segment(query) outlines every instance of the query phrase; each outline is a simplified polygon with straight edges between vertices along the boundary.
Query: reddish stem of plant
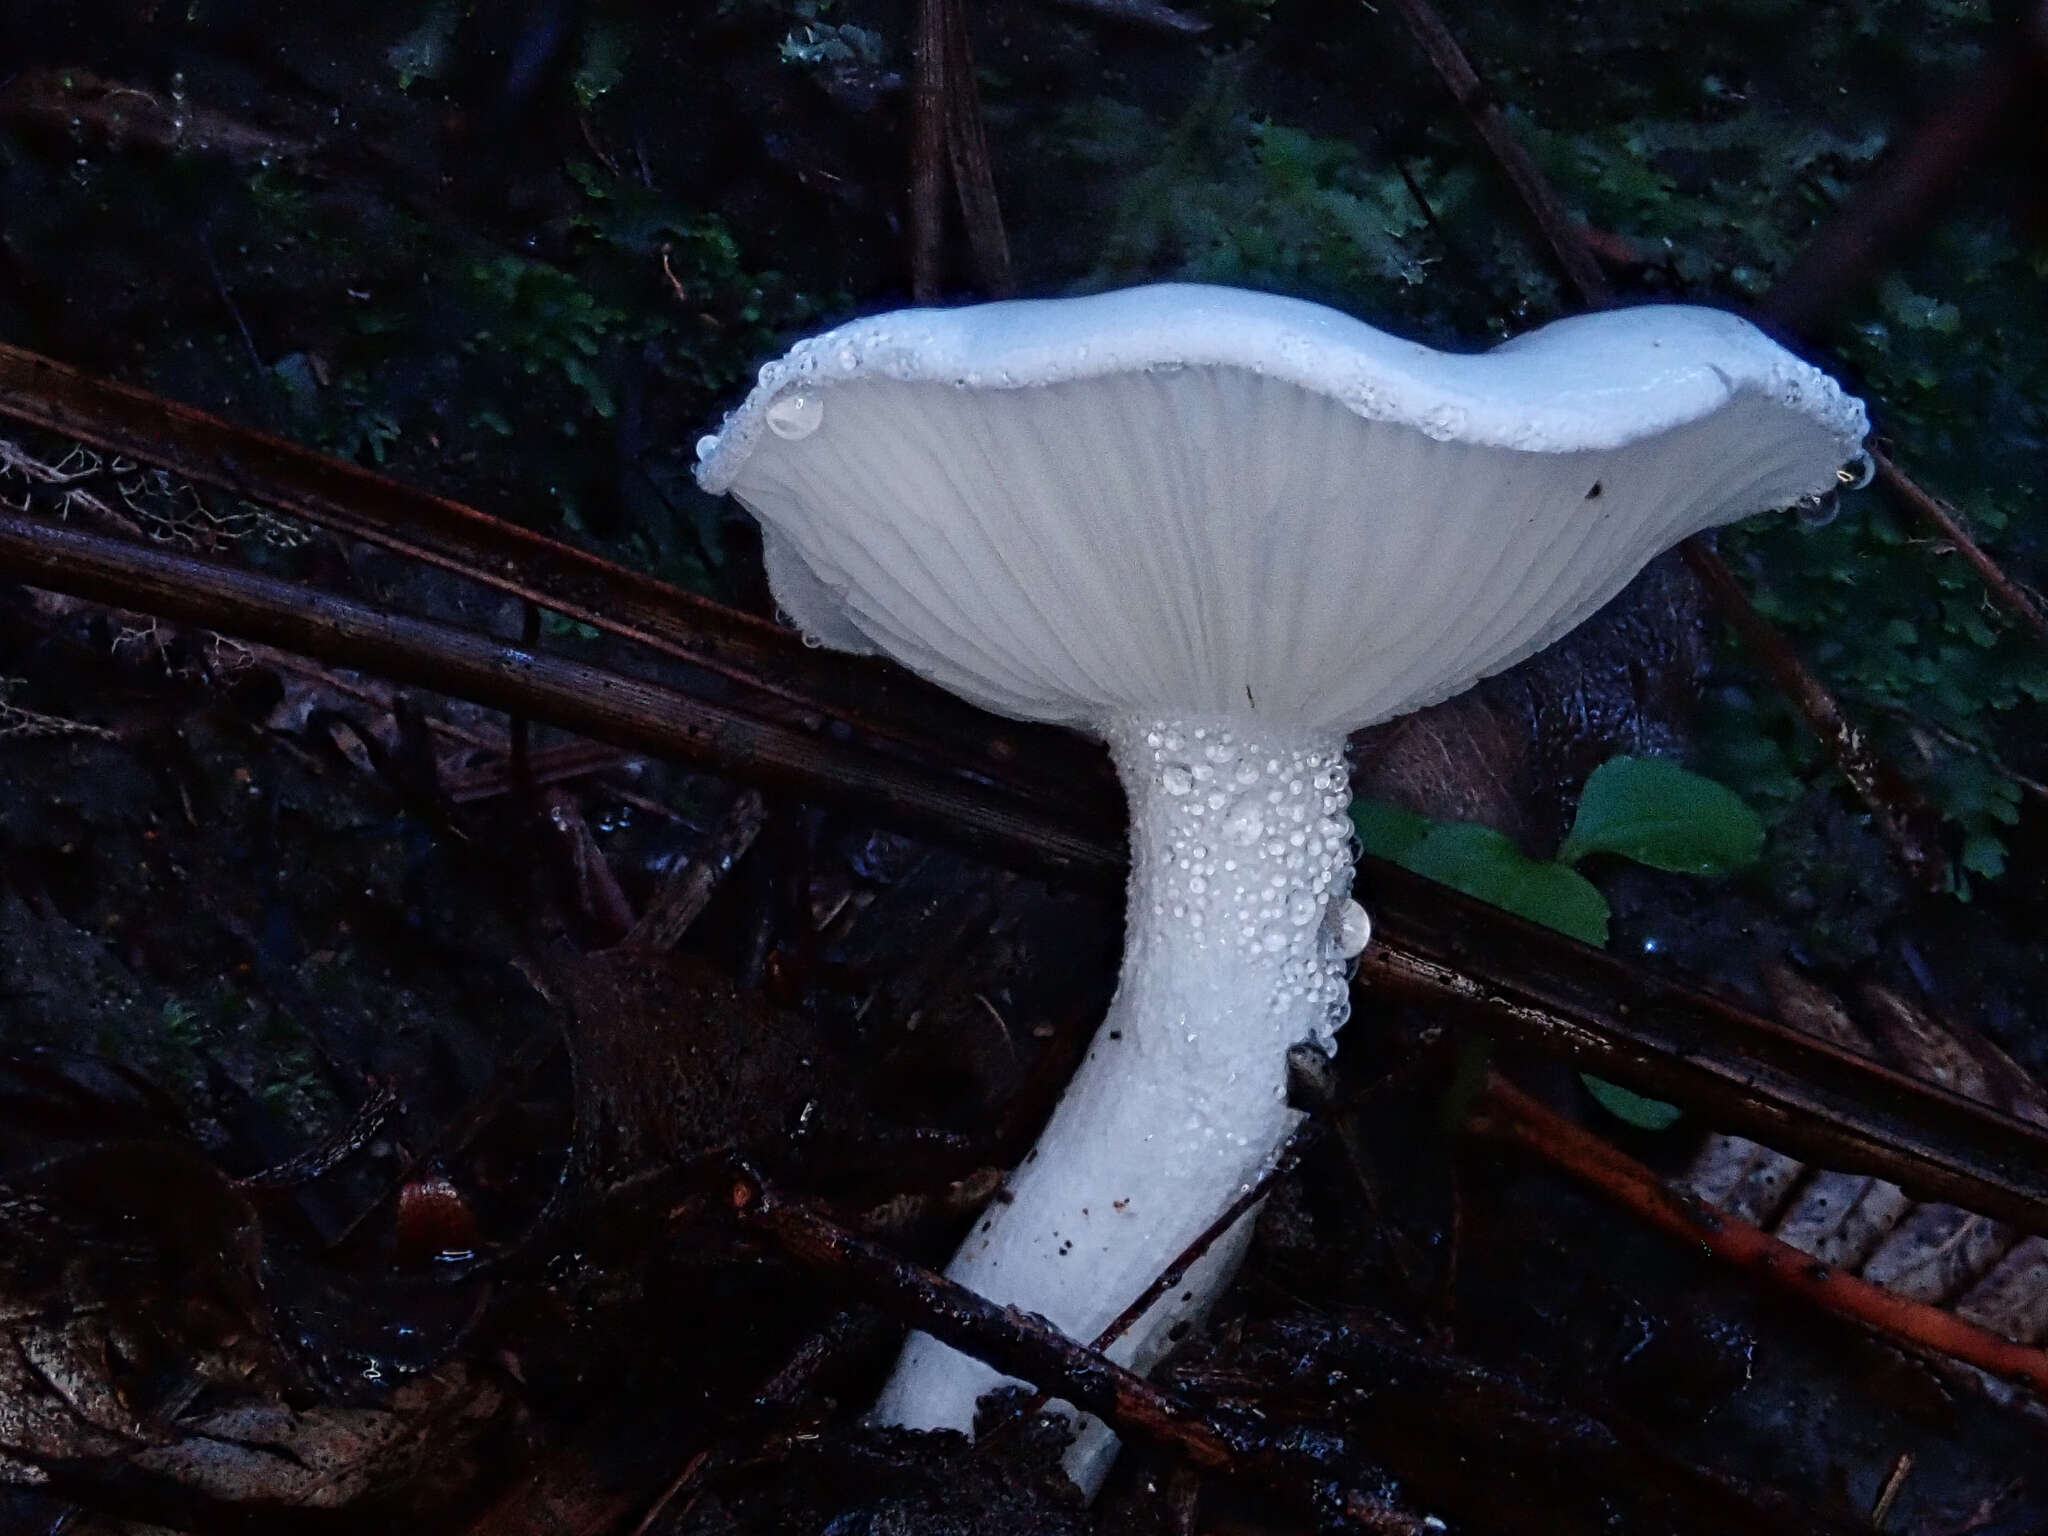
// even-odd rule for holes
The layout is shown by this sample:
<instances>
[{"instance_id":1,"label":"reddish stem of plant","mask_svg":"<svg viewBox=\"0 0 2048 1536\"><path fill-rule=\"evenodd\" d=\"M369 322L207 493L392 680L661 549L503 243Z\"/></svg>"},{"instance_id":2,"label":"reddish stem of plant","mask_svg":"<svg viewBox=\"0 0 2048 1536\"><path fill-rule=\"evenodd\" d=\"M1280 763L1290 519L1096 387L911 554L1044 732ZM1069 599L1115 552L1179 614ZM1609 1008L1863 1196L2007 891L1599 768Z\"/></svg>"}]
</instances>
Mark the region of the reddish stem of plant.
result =
<instances>
[{"instance_id":1,"label":"reddish stem of plant","mask_svg":"<svg viewBox=\"0 0 2048 1536\"><path fill-rule=\"evenodd\" d=\"M1695 1245L1750 1276L1820 1308L1902 1342L1938 1353L2048 1393L2048 1351L2018 1344L1941 1309L1894 1294L1853 1275L1830 1268L1760 1229L1671 1189L1648 1168L1491 1073L1466 1124L1471 1129L1525 1148L1679 1241Z\"/></svg>"}]
</instances>

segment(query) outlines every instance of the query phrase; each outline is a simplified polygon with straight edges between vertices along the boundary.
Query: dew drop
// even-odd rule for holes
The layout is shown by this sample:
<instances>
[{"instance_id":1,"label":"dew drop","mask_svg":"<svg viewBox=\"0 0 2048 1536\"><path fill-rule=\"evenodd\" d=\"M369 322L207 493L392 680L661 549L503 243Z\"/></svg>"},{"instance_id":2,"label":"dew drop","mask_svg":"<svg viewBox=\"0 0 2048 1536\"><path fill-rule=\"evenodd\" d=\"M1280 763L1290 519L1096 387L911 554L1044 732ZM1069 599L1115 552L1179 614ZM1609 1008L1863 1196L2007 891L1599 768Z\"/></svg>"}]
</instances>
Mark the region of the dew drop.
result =
<instances>
[{"instance_id":1,"label":"dew drop","mask_svg":"<svg viewBox=\"0 0 2048 1536\"><path fill-rule=\"evenodd\" d=\"M821 424L823 415L823 401L815 394L799 389L781 397L768 406L765 414L768 426L775 435L786 440L801 440L813 434Z\"/></svg>"},{"instance_id":2,"label":"dew drop","mask_svg":"<svg viewBox=\"0 0 2048 1536\"><path fill-rule=\"evenodd\" d=\"M1794 510L1800 524L1805 527L1814 528L1826 526L1834 520L1839 510L1839 497L1834 490L1802 497L1795 505Z\"/></svg>"},{"instance_id":3,"label":"dew drop","mask_svg":"<svg viewBox=\"0 0 2048 1536\"><path fill-rule=\"evenodd\" d=\"M1336 948L1339 957L1348 960L1356 957L1365 949L1371 937L1372 925L1367 911L1356 900L1347 900L1339 915Z\"/></svg>"},{"instance_id":4,"label":"dew drop","mask_svg":"<svg viewBox=\"0 0 2048 1536\"><path fill-rule=\"evenodd\" d=\"M1167 794L1178 797L1186 795L1193 788L1194 778L1187 766L1177 763L1170 763L1163 768L1160 775L1160 784Z\"/></svg>"},{"instance_id":5,"label":"dew drop","mask_svg":"<svg viewBox=\"0 0 2048 1536\"><path fill-rule=\"evenodd\" d=\"M1309 891L1297 890L1287 896L1286 907L1288 920L1297 926L1305 926L1314 921L1317 915L1317 903Z\"/></svg>"}]
</instances>

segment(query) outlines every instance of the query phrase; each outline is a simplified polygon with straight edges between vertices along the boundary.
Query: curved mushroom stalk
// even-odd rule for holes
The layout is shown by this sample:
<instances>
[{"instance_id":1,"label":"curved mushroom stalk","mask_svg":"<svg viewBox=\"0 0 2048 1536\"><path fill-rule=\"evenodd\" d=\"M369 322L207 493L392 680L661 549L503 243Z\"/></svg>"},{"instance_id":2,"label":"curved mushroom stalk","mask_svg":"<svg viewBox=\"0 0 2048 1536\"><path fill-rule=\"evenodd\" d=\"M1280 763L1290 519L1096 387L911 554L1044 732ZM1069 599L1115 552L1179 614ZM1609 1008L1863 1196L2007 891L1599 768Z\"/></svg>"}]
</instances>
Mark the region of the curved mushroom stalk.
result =
<instances>
[{"instance_id":1,"label":"curved mushroom stalk","mask_svg":"<svg viewBox=\"0 0 2048 1536\"><path fill-rule=\"evenodd\" d=\"M1094 1338L1254 1179L1294 1122L1282 1096L1286 1047L1306 1038L1326 1045L1343 1018L1349 852L1339 742L1348 732L1436 702L1542 648L1607 601L1653 554L1692 533L1832 488L1867 430L1861 404L1742 320L1710 311L1663 306L1574 317L1477 355L1442 354L1302 301L1209 287L1166 285L1091 296L877 315L796 344L699 450L699 484L735 494L761 522L777 602L821 644L888 655L965 698L1012 717L1073 725L1109 736L1131 801L1133 854L1128 947L1118 998L1037 1150L951 1269L989 1298L1040 1311L1075 1339ZM877 1411L883 1420L965 1429L993 1374L928 1340L917 1340ZM1245 1223L1116 1346L1116 1356L1143 1370L1230 1274ZM1078 1482L1093 1488L1115 1443L1097 1424L1067 1460Z\"/></svg>"},{"instance_id":2,"label":"curved mushroom stalk","mask_svg":"<svg viewBox=\"0 0 2048 1536\"><path fill-rule=\"evenodd\" d=\"M1095 1338L1258 1177L1300 1118L1285 1102L1286 1049L1304 1039L1328 1049L1346 1014L1345 964L1363 935L1347 921L1352 851L1342 739L1266 730L1254 720L1121 721L1106 732L1130 805L1132 857L1125 952L1118 991L1082 1065L1039 1142L956 1256L949 1276L991 1300L1041 1314L1073 1339ZM881 1422L971 1431L977 1399L1003 1381L989 1368L926 1336L914 1337L875 1412ZM1111 1356L1143 1372L1159 1359L1229 1281L1250 1229L1247 1218L1113 1345ZM1092 1423L1068 1457L1068 1472L1091 1494L1108 1467L1116 1442Z\"/></svg>"}]
</instances>

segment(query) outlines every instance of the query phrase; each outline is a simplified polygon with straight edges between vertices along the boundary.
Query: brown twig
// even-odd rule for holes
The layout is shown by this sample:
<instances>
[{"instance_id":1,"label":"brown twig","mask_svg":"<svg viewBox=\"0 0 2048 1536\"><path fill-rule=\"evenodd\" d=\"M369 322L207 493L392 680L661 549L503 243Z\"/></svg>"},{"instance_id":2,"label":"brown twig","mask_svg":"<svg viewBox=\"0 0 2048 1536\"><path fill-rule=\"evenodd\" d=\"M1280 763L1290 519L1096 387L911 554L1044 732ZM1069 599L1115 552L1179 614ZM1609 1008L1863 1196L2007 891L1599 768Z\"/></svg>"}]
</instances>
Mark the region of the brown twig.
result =
<instances>
[{"instance_id":1,"label":"brown twig","mask_svg":"<svg viewBox=\"0 0 2048 1536\"><path fill-rule=\"evenodd\" d=\"M943 188L950 167L978 285L990 295L1005 296L1014 291L1010 252L995 189L966 19L960 0L917 0L911 182L912 294L921 304L936 301L943 288L944 228Z\"/></svg>"},{"instance_id":2,"label":"brown twig","mask_svg":"<svg viewBox=\"0 0 2048 1536\"><path fill-rule=\"evenodd\" d=\"M1924 519L1935 526L1945 540L1974 569L1990 591L2041 640L2048 644L2048 616L2022 586L2007 575L1972 538L1949 506L1905 474L1887 454L1872 447L1871 457L1882 483Z\"/></svg>"},{"instance_id":3,"label":"brown twig","mask_svg":"<svg viewBox=\"0 0 2048 1536\"><path fill-rule=\"evenodd\" d=\"M946 140L976 279L984 294L1005 298L1015 292L1010 250L996 191L963 0L938 0L944 16Z\"/></svg>"},{"instance_id":4,"label":"brown twig","mask_svg":"<svg viewBox=\"0 0 2048 1536\"><path fill-rule=\"evenodd\" d=\"M1206 1469L1234 1473L1242 1471L1241 1434L1209 1422L1191 1405L1063 1335L1036 1316L1000 1306L833 1223L804 1204L775 1197L757 1178L739 1177L733 1183L732 1207L746 1229L770 1239L783 1254L814 1269L838 1275L883 1311L1010 1375L1037 1382L1131 1437L1171 1450Z\"/></svg>"},{"instance_id":5,"label":"brown twig","mask_svg":"<svg viewBox=\"0 0 2048 1536\"><path fill-rule=\"evenodd\" d=\"M1945 1200L2048 1235L2048 1132L1923 1084L1558 936L1390 865L1367 859L1360 874L1382 922L1359 970L1360 1008L1391 998L1411 1000L1533 1044L1643 1093L1696 1106L1718 1123L1827 1166L1880 1175L1926 1199ZM454 627L393 615L253 573L25 519L0 516L0 569L35 585L292 647L625 746L860 810L1022 870L1107 891L1121 887L1125 866L1106 796L1074 797L1057 809L1021 805L987 786L944 781L886 756L743 718L680 692L581 663L534 655Z\"/></svg>"},{"instance_id":6,"label":"brown twig","mask_svg":"<svg viewBox=\"0 0 2048 1536\"><path fill-rule=\"evenodd\" d=\"M1101 1419L1122 1436L1165 1450L1204 1470L1253 1479L1292 1496L1337 1474L1364 1472L1364 1468L1342 1466L1344 1454L1270 1437L1252 1423L1221 1412L1207 1412L1066 1337L1036 1316L995 1304L933 1271L912 1263L829 1220L804 1203L780 1198L751 1172L739 1172L731 1184L731 1207L744 1229L768 1240L788 1258L840 1279L880 1309L1005 1373L1035 1383ZM1338 1493L1338 1508L1355 1526L1389 1536L1423 1536L1433 1528L1424 1520L1368 1494L1349 1490Z\"/></svg>"},{"instance_id":7,"label":"brown twig","mask_svg":"<svg viewBox=\"0 0 2048 1536\"><path fill-rule=\"evenodd\" d=\"M1054 830L1011 802L920 768L749 717L668 687L575 661L546 657L460 628L384 611L346 598L228 566L9 515L0 515L0 567L25 582L277 645L514 713L523 712L585 735L803 794L830 783L836 793L893 820L973 844L1000 861L1023 862L1046 873L1093 868L1107 876L1120 861L1108 841Z\"/></svg>"},{"instance_id":8,"label":"brown twig","mask_svg":"<svg viewBox=\"0 0 2048 1536\"><path fill-rule=\"evenodd\" d=\"M363 1149L380 1132L400 1105L396 1090L386 1085L377 1087L357 1109L346 1126L325 1141L285 1161L233 1181L237 1189L262 1193L295 1190L320 1178Z\"/></svg>"},{"instance_id":9,"label":"brown twig","mask_svg":"<svg viewBox=\"0 0 2048 1536\"><path fill-rule=\"evenodd\" d=\"M1508 125L1496 95L1479 77L1457 40L1429 0L1390 0L1426 57L1518 193L1575 292L1586 306L1597 309L1612 303L1612 292L1579 224Z\"/></svg>"},{"instance_id":10,"label":"brown twig","mask_svg":"<svg viewBox=\"0 0 2048 1536\"><path fill-rule=\"evenodd\" d=\"M1781 632L1760 615L1725 562L1705 542L1694 538L1681 546L1684 559L1719 605L1721 611L1778 686L1803 714L1869 811L1885 840L1919 886L1930 893L1946 889L1950 879L1949 862L1941 841L1939 812L1875 750Z\"/></svg>"},{"instance_id":11,"label":"brown twig","mask_svg":"<svg viewBox=\"0 0 2048 1536\"><path fill-rule=\"evenodd\" d=\"M1475 1131L1506 1140L1534 1153L1683 1243L1696 1245L1760 1281L1894 1339L1942 1354L2048 1394L2048 1351L2014 1343L1942 1309L1892 1293L1849 1273L1832 1269L1759 1228L1672 1190L1652 1171L1492 1073L1466 1124Z\"/></svg>"},{"instance_id":12,"label":"brown twig","mask_svg":"<svg viewBox=\"0 0 2048 1536\"><path fill-rule=\"evenodd\" d=\"M935 302L941 290L944 237L944 187L947 175L945 81L947 60L944 0L918 0L915 22L910 202L912 294L920 305Z\"/></svg>"},{"instance_id":13,"label":"brown twig","mask_svg":"<svg viewBox=\"0 0 2048 1536\"><path fill-rule=\"evenodd\" d=\"M1146 1288L1098 1333L1088 1346L1097 1353L1106 1353L1164 1295L1182 1282L1188 1272L1232 1227L1269 1194L1274 1184L1297 1166L1302 1151L1313 1132L1313 1122L1304 1122L1284 1145L1276 1158L1254 1183L1243 1190L1214 1222L1200 1232ZM1045 1407L1049 1399L1043 1392L1025 1406L1012 1422L1032 1418Z\"/></svg>"},{"instance_id":14,"label":"brown twig","mask_svg":"<svg viewBox=\"0 0 2048 1536\"><path fill-rule=\"evenodd\" d=\"M1216 1243L1269 1194L1274 1184L1293 1170L1313 1132L1311 1122L1304 1122L1282 1147L1278 1155L1258 1179L1239 1194L1216 1220L1198 1234L1154 1280L1094 1338L1091 1348L1105 1353L1164 1295L1182 1282L1188 1272Z\"/></svg>"}]
</instances>

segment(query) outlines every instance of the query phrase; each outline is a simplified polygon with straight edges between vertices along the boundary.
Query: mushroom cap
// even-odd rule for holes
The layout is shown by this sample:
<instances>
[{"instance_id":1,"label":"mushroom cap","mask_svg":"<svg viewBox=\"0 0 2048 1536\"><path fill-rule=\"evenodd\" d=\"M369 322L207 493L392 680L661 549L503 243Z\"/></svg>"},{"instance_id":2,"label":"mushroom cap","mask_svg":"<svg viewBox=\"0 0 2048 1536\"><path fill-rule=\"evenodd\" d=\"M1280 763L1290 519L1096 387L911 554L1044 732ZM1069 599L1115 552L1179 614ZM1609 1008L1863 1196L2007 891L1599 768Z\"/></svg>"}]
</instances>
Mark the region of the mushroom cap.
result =
<instances>
[{"instance_id":1,"label":"mushroom cap","mask_svg":"<svg viewBox=\"0 0 2048 1536\"><path fill-rule=\"evenodd\" d=\"M841 649L882 651L950 690L1003 715L1096 727L1129 715L1253 715L1276 724L1345 732L1436 702L1542 648L1596 610L1656 553L1696 531L1830 490L1868 430L1862 404L1740 318L1708 309L1664 305L1571 317L1477 355L1441 353L1305 301L1218 287L1161 285L1078 298L895 312L848 324L795 346L698 450L703 488L731 492L762 521L770 580L779 604L815 640Z\"/></svg>"}]
</instances>

